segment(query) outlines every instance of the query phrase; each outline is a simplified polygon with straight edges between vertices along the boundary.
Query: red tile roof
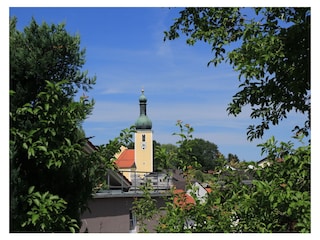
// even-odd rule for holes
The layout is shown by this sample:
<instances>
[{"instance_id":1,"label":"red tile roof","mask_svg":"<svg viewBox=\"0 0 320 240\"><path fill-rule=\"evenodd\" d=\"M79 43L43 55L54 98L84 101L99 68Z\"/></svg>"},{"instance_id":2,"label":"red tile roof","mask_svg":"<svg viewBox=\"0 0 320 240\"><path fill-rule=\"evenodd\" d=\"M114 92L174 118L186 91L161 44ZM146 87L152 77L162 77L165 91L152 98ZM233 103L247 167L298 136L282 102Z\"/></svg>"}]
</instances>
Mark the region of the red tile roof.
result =
<instances>
[{"instance_id":1,"label":"red tile roof","mask_svg":"<svg viewBox=\"0 0 320 240\"><path fill-rule=\"evenodd\" d=\"M132 168L134 165L134 149L125 149L118 158L115 162L118 167L118 168L122 169L123 168Z\"/></svg>"},{"instance_id":2,"label":"red tile roof","mask_svg":"<svg viewBox=\"0 0 320 240\"><path fill-rule=\"evenodd\" d=\"M176 206L179 206L183 208L192 204L192 205L195 204L195 200L188 194L183 190L181 189L175 189L174 192L175 197L174 198L174 202Z\"/></svg>"}]
</instances>

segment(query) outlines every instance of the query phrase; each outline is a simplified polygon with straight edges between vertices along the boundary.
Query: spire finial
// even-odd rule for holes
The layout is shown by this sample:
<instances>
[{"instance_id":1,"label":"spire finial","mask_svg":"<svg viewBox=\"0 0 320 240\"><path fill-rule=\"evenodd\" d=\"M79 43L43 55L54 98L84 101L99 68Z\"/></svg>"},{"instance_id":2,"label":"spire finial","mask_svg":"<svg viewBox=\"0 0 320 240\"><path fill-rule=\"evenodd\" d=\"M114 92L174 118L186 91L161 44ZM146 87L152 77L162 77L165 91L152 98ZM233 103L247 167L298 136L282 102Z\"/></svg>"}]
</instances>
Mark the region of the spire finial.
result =
<instances>
[{"instance_id":1,"label":"spire finial","mask_svg":"<svg viewBox=\"0 0 320 240\"><path fill-rule=\"evenodd\" d=\"M142 94L144 94L144 90L143 86L141 90Z\"/></svg>"}]
</instances>

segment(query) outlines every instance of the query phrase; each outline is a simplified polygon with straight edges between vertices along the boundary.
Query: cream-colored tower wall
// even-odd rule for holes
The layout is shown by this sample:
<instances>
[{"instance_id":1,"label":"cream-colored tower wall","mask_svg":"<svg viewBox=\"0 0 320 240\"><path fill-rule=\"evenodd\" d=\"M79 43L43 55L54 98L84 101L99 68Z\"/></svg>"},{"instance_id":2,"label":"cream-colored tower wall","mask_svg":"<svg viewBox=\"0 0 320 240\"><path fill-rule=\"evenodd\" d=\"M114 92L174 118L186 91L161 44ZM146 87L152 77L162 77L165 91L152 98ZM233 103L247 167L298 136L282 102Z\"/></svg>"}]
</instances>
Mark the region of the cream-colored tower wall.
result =
<instances>
[{"instance_id":1,"label":"cream-colored tower wall","mask_svg":"<svg viewBox=\"0 0 320 240\"><path fill-rule=\"evenodd\" d=\"M131 181L131 173L135 171L134 169L120 169L119 167L119 171L130 181Z\"/></svg>"},{"instance_id":2,"label":"cream-colored tower wall","mask_svg":"<svg viewBox=\"0 0 320 240\"><path fill-rule=\"evenodd\" d=\"M136 133L135 134L135 157L136 171L139 172L139 171L146 172L153 172L153 137L152 130L146 129L144 130L138 129Z\"/></svg>"}]
</instances>

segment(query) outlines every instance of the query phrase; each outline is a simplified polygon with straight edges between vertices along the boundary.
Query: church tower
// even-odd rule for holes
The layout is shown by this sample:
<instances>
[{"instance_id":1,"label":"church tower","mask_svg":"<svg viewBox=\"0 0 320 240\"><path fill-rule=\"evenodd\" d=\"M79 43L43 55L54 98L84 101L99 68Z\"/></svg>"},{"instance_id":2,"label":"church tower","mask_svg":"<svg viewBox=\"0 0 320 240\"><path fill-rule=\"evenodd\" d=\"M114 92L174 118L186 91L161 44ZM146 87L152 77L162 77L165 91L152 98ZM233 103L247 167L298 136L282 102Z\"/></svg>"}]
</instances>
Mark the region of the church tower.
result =
<instances>
[{"instance_id":1,"label":"church tower","mask_svg":"<svg viewBox=\"0 0 320 240\"><path fill-rule=\"evenodd\" d=\"M153 172L153 143L152 122L148 117L146 111L147 99L144 94L144 90L142 88L142 93L139 98L140 108L140 115L135 124L136 131L135 136L135 157L136 171L149 172Z\"/></svg>"}]
</instances>

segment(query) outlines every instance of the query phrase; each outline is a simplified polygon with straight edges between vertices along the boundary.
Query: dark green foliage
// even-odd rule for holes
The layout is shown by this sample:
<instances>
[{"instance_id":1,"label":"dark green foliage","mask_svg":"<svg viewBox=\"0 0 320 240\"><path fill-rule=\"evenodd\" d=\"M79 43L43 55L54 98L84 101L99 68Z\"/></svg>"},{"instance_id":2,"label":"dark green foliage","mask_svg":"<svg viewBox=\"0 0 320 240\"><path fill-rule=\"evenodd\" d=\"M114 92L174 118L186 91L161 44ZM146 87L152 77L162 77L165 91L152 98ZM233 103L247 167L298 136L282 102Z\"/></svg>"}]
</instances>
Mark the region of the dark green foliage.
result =
<instances>
[{"instance_id":1,"label":"dark green foliage","mask_svg":"<svg viewBox=\"0 0 320 240\"><path fill-rule=\"evenodd\" d=\"M28 204L31 208L27 213L28 219L22 225L24 231L45 232L60 232L64 229L73 233L79 228L75 219L69 219L71 218L63 213L66 208L67 203L57 195L53 195L48 192L42 194L38 192L34 192L34 185L28 189L28 196L26 200Z\"/></svg>"},{"instance_id":2,"label":"dark green foliage","mask_svg":"<svg viewBox=\"0 0 320 240\"><path fill-rule=\"evenodd\" d=\"M179 146L177 150L176 165L175 165L177 169L185 170L189 168L196 168L201 167L201 166L195 156L191 155L192 147L191 147L193 136L192 134L194 130L190 125L191 124L184 124L182 120L178 120L176 124L177 128L178 126L180 131L172 134L175 135L179 137L181 139L177 141L178 146Z\"/></svg>"},{"instance_id":3,"label":"dark green foliage","mask_svg":"<svg viewBox=\"0 0 320 240\"><path fill-rule=\"evenodd\" d=\"M57 231L68 232L77 230L76 226L80 224L80 213L86 209L87 201L91 196L94 187L96 174L92 173L94 161L83 149L87 141L81 126L82 121L91 113L94 102L89 100L84 95L78 102L74 100L75 94L81 87L85 93L95 82L95 77L91 78L87 77L87 73L81 71L84 61L85 50L80 50L80 38L76 36L71 36L65 29L63 24L49 26L45 23L39 26L33 18L29 27L25 28L23 32L16 31L17 18L11 18L10 23L10 228L10 232L31 231Z\"/></svg>"},{"instance_id":4,"label":"dark green foliage","mask_svg":"<svg viewBox=\"0 0 320 240\"><path fill-rule=\"evenodd\" d=\"M210 170L214 170L218 165L219 167L220 163L219 159L221 155L216 144L210 142L203 139L200 139L196 138L189 141L187 145L191 149L188 153L190 157L196 160L201 166L201 170L205 171ZM186 151L187 151L186 147L186 143L184 143L179 147L181 148L181 152Z\"/></svg>"},{"instance_id":5,"label":"dark green foliage","mask_svg":"<svg viewBox=\"0 0 320 240\"><path fill-rule=\"evenodd\" d=\"M33 18L29 26L24 28L23 32L16 31L17 18L13 17L10 21L10 89L16 92L16 95L10 99L10 106L14 109L26 103L33 103L36 99L38 94L43 91L46 85L45 81L49 81L53 83L59 82L63 80L68 80L63 86L64 93L71 99L80 88L85 92L92 88L92 85L95 84L95 77L89 78L86 71L80 71L85 62L85 49L80 49L80 36L71 36L66 30L64 24L55 25L53 24L49 26L44 22L39 26Z\"/></svg>"},{"instance_id":6,"label":"dark green foliage","mask_svg":"<svg viewBox=\"0 0 320 240\"><path fill-rule=\"evenodd\" d=\"M122 146L124 146L130 149L134 149L134 145L133 136L136 131L135 126L133 125L128 128L121 130L119 137L117 138L120 144L121 142Z\"/></svg>"},{"instance_id":7,"label":"dark green foliage","mask_svg":"<svg viewBox=\"0 0 320 240\"><path fill-rule=\"evenodd\" d=\"M172 169L177 167L177 146L176 146L172 144L162 144L160 145L156 145L156 147L154 149L154 169L157 171L161 171L169 169Z\"/></svg>"},{"instance_id":8,"label":"dark green foliage","mask_svg":"<svg viewBox=\"0 0 320 240\"><path fill-rule=\"evenodd\" d=\"M92 107L92 103L81 100L80 102L74 102L65 98L64 93L60 87L64 82L55 84L48 82L46 88L38 94L37 102L32 106L28 103L14 112L10 113L11 117L10 138L10 149L12 149L11 162L11 195L12 199L11 220L11 231L24 231L20 225L25 213L28 208L25 200L29 187L34 186L37 191L58 195L68 203L68 206L64 213L74 219L79 220L79 214L85 209L86 203L92 192L93 184L89 177L89 173L91 164L83 150L84 143L83 139L77 138L82 135L79 133L78 124L84 119L87 113Z\"/></svg>"},{"instance_id":9,"label":"dark green foliage","mask_svg":"<svg viewBox=\"0 0 320 240\"><path fill-rule=\"evenodd\" d=\"M265 130L269 129L270 125L277 125L282 120L286 118L289 112L294 111L306 114L306 120L304 126L296 126L293 130L302 132L307 136L310 130L310 47L310 8L256 8L252 9L244 8L185 8L171 26L169 31L165 31L165 39L173 40L179 37L179 33L186 35L188 44L192 45L199 41L204 41L211 45L214 56L208 65L212 64L217 65L222 62L230 63L239 74L239 92L235 94L227 110L231 114L236 116L241 112L243 107L247 105L251 107L251 118L261 118L261 125L249 125L247 134L249 140L262 137Z\"/></svg>"},{"instance_id":10,"label":"dark green foliage","mask_svg":"<svg viewBox=\"0 0 320 240\"><path fill-rule=\"evenodd\" d=\"M228 162L232 164L236 164L239 163L239 159L238 156L233 154L229 153L227 159Z\"/></svg>"}]
</instances>

